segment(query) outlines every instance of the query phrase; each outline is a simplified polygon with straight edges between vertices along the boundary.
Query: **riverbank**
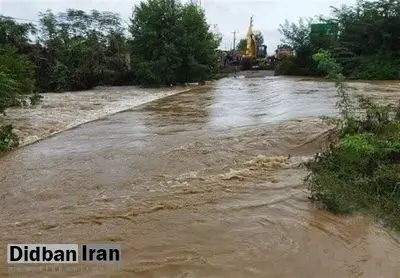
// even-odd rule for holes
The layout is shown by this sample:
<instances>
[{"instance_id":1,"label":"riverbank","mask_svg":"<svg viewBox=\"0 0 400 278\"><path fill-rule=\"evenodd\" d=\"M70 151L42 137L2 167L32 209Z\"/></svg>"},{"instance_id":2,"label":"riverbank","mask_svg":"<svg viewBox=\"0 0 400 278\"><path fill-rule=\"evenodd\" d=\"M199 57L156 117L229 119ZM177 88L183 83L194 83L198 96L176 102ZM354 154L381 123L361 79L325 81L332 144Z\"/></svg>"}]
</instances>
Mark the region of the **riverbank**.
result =
<instances>
[{"instance_id":1,"label":"riverbank","mask_svg":"<svg viewBox=\"0 0 400 278\"><path fill-rule=\"evenodd\" d=\"M119 112L125 111L149 102L205 86L192 85L168 88L154 89L145 89L133 86L113 87L100 87L87 91L43 94L43 101L38 105L30 107L14 107L6 110L7 115L0 120L0 124L12 124L14 128L14 132L20 139L20 147L31 144L64 131L92 121L100 119Z\"/></svg>"}]
</instances>

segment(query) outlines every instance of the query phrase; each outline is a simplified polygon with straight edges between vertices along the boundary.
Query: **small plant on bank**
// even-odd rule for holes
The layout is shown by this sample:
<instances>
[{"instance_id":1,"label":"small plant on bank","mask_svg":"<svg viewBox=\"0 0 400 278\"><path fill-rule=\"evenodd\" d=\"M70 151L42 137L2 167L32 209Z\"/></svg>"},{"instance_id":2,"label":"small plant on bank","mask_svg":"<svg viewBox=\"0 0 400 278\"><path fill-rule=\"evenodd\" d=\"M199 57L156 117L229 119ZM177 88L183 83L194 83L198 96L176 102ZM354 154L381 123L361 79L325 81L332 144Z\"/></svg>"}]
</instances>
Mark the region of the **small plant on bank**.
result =
<instances>
[{"instance_id":1,"label":"small plant on bank","mask_svg":"<svg viewBox=\"0 0 400 278\"><path fill-rule=\"evenodd\" d=\"M0 127L0 152L7 152L19 146L19 139L17 135L11 130L13 129L12 125L7 125Z\"/></svg>"},{"instance_id":2,"label":"small plant on bank","mask_svg":"<svg viewBox=\"0 0 400 278\"><path fill-rule=\"evenodd\" d=\"M311 199L321 202L329 210L337 213L364 212L383 220L393 227L400 229L400 169L400 104L396 107L372 102L366 99L362 101L361 106L366 112L356 116L354 104L346 89L341 69L326 51L321 51L313 57L319 64L320 68L325 70L328 74L328 78L335 82L339 98L338 104L342 117L339 127L340 133L337 144L331 144L330 149L323 153L307 164L310 174L306 179L311 195Z\"/></svg>"}]
</instances>

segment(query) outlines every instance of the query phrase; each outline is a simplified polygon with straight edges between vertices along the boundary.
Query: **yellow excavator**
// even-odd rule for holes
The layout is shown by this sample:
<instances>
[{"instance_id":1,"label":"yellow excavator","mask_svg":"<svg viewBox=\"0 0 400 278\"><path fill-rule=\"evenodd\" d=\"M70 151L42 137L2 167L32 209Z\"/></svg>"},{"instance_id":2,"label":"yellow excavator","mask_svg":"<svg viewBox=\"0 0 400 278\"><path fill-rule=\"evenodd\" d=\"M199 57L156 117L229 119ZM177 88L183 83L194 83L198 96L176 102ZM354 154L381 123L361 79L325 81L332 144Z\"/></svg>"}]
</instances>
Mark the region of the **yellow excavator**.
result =
<instances>
[{"instance_id":1,"label":"yellow excavator","mask_svg":"<svg viewBox=\"0 0 400 278\"><path fill-rule=\"evenodd\" d=\"M267 60L267 47L264 45L257 45L257 41L256 41L253 29L253 17L250 18L250 23L247 35L247 45L246 50L244 54L241 59L241 70L247 70L255 68L259 69L265 65Z\"/></svg>"}]
</instances>

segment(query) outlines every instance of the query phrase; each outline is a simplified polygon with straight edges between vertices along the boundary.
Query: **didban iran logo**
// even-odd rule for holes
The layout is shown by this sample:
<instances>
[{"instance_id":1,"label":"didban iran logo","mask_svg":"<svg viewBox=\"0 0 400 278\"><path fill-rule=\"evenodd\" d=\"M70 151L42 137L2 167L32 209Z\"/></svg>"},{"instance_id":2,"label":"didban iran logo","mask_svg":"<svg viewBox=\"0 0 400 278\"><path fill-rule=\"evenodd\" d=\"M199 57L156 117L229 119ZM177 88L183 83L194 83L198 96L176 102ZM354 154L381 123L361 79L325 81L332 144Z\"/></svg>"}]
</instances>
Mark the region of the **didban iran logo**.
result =
<instances>
[{"instance_id":1,"label":"didban iran logo","mask_svg":"<svg viewBox=\"0 0 400 278\"><path fill-rule=\"evenodd\" d=\"M121 246L117 244L7 244L7 262L11 264L24 264L29 263L33 264L54 263L58 264L63 263L71 264L72 263L117 263L121 262Z\"/></svg>"}]
</instances>

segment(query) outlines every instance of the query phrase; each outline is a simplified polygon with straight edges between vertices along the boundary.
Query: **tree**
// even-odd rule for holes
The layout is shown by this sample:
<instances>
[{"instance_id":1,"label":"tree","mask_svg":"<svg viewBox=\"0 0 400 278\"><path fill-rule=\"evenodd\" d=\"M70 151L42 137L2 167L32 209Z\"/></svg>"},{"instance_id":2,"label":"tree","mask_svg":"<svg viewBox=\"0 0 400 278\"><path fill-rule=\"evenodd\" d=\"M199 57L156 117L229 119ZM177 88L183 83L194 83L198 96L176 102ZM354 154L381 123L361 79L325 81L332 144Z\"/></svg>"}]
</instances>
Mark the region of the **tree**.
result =
<instances>
[{"instance_id":1,"label":"tree","mask_svg":"<svg viewBox=\"0 0 400 278\"><path fill-rule=\"evenodd\" d=\"M21 52L29 43L29 34L35 34L36 30L33 24L20 24L14 21L13 19L0 15L0 45L11 45L18 48Z\"/></svg>"},{"instance_id":2,"label":"tree","mask_svg":"<svg viewBox=\"0 0 400 278\"><path fill-rule=\"evenodd\" d=\"M183 5L179 2L174 0L149 0L136 5L131 20L130 31L132 35L132 61L135 68L135 72L139 80L149 84L167 84L181 82L197 81L205 78L209 75L217 60L216 50L221 40L211 31L209 26L206 21L204 13L198 6L190 4Z\"/></svg>"},{"instance_id":3,"label":"tree","mask_svg":"<svg viewBox=\"0 0 400 278\"><path fill-rule=\"evenodd\" d=\"M301 21L296 25L287 21L279 28L284 37L284 42L294 47L297 55L296 59L296 63L300 61L309 65L316 64L310 58L312 54L322 48L330 51L335 59L343 68L343 73L351 78L372 79L399 79L400 73L398 69L400 65L400 52L397 47L400 43L400 7L397 0L377 0L369 1L359 0L355 6L344 6L340 8L332 7L332 15L324 18L322 17L318 18L317 23L330 25L338 28L338 32L333 32L335 36L329 35L319 36L310 35L311 31L311 23L315 23L310 19Z\"/></svg>"},{"instance_id":4,"label":"tree","mask_svg":"<svg viewBox=\"0 0 400 278\"><path fill-rule=\"evenodd\" d=\"M207 23L204 11L195 5L188 4L182 7L182 25L184 29L184 36L183 43L178 46L179 51L182 58L182 64L177 79L178 82L198 81L203 81L209 77L211 67L215 65L216 58L217 56L216 51L220 43L220 38L215 34L210 31L210 27Z\"/></svg>"},{"instance_id":5,"label":"tree","mask_svg":"<svg viewBox=\"0 0 400 278\"><path fill-rule=\"evenodd\" d=\"M257 46L259 46L263 45L264 41L264 38L261 32L262 31L256 31L255 30L254 35L256 42Z\"/></svg>"},{"instance_id":6,"label":"tree","mask_svg":"<svg viewBox=\"0 0 400 278\"><path fill-rule=\"evenodd\" d=\"M114 83L122 75L129 70L124 57L127 52L126 40L119 15L108 12L99 12L94 10L89 13L79 10L74 10L70 9L65 12L55 15L50 11L40 14L41 30L40 42L45 46L47 54L45 58L49 64L44 68L46 79L41 79L39 83L42 87L49 91L54 90L58 91L88 89L99 84L103 84Z\"/></svg>"},{"instance_id":7,"label":"tree","mask_svg":"<svg viewBox=\"0 0 400 278\"><path fill-rule=\"evenodd\" d=\"M3 17L0 17L0 113L4 113L6 108L12 106L25 104L27 95L31 94L35 91L34 66L27 56L20 53L26 51L29 45L29 33L35 30L31 24L19 24L11 19Z\"/></svg>"},{"instance_id":8,"label":"tree","mask_svg":"<svg viewBox=\"0 0 400 278\"><path fill-rule=\"evenodd\" d=\"M242 51L240 52L245 51L246 51L247 45L247 40L245 39L240 39L239 43L237 45L237 50Z\"/></svg>"},{"instance_id":9,"label":"tree","mask_svg":"<svg viewBox=\"0 0 400 278\"><path fill-rule=\"evenodd\" d=\"M297 24L291 23L287 20L285 20L285 23L280 25L279 31L283 36L282 43L289 45L297 52L311 47L310 42L310 35L311 25L313 21L311 18L307 19L301 18Z\"/></svg>"},{"instance_id":10,"label":"tree","mask_svg":"<svg viewBox=\"0 0 400 278\"><path fill-rule=\"evenodd\" d=\"M17 53L17 49L11 46L7 46L0 50L0 113L3 113L7 107L17 105L25 104L25 97L30 94L34 93L35 89L34 78L34 64L25 56Z\"/></svg>"}]
</instances>

